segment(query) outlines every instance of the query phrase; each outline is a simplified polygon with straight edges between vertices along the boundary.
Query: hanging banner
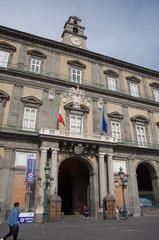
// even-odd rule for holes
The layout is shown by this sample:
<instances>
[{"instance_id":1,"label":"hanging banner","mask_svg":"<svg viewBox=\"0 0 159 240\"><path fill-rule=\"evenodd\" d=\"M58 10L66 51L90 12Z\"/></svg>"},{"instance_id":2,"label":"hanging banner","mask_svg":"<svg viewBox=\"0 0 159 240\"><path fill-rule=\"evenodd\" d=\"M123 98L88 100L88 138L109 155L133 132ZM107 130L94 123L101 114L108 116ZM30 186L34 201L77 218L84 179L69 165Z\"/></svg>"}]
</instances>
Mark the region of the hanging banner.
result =
<instances>
[{"instance_id":1,"label":"hanging banner","mask_svg":"<svg viewBox=\"0 0 159 240\"><path fill-rule=\"evenodd\" d=\"M36 158L34 154L31 154L27 156L27 160L26 175L26 182L29 183L33 183L35 180L35 172Z\"/></svg>"}]
</instances>

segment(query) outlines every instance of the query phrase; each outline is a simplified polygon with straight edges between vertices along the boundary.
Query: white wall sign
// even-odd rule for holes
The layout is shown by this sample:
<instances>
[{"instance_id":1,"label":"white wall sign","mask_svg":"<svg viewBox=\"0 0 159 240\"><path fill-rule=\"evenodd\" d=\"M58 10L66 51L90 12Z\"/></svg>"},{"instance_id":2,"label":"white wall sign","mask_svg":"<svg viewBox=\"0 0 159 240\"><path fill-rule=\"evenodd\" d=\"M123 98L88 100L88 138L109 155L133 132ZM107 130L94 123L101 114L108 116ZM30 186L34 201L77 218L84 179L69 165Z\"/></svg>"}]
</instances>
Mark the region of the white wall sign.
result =
<instances>
[{"instance_id":1,"label":"white wall sign","mask_svg":"<svg viewBox=\"0 0 159 240\"><path fill-rule=\"evenodd\" d=\"M113 164L114 173L118 173L120 169L121 166L122 168L125 174L126 172L127 174L126 166L126 162L124 161L119 161L115 160L114 159Z\"/></svg>"},{"instance_id":2,"label":"white wall sign","mask_svg":"<svg viewBox=\"0 0 159 240\"><path fill-rule=\"evenodd\" d=\"M16 152L15 159L15 166L21 166L26 167L27 163L27 156L32 154L36 159L36 153L24 152Z\"/></svg>"}]
</instances>

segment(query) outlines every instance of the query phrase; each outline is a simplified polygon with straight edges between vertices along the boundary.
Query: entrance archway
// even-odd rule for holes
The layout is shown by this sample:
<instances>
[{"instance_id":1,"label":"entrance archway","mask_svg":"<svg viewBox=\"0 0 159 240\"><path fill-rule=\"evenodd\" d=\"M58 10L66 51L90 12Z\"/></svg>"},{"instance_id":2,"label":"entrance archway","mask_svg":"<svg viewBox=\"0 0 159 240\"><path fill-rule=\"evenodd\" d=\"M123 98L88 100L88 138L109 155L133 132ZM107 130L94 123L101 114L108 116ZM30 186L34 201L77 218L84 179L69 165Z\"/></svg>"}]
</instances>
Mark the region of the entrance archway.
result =
<instances>
[{"instance_id":1,"label":"entrance archway","mask_svg":"<svg viewBox=\"0 0 159 240\"><path fill-rule=\"evenodd\" d=\"M137 176L138 189L139 193L139 198L147 198L152 201L152 203L154 206L157 205L157 185L157 181L156 172L153 166L150 164L146 162L143 162L139 164L136 170Z\"/></svg>"},{"instance_id":2,"label":"entrance archway","mask_svg":"<svg viewBox=\"0 0 159 240\"><path fill-rule=\"evenodd\" d=\"M74 159L67 159L62 162L59 167L58 184L58 194L62 199L62 211L63 211L65 215L78 214L82 213L82 209L83 205L89 205L90 193L89 188L90 190L89 183L89 170L87 166L82 160L72 158Z\"/></svg>"}]
</instances>

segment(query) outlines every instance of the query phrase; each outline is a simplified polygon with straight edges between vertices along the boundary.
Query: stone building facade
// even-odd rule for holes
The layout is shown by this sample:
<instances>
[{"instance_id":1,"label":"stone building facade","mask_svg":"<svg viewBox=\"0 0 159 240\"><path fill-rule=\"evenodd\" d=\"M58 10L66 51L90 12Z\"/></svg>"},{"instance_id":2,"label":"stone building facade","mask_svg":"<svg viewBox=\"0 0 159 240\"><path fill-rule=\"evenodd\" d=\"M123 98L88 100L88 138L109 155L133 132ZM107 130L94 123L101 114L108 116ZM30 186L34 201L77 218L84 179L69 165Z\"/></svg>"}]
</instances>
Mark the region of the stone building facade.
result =
<instances>
[{"instance_id":1,"label":"stone building facade","mask_svg":"<svg viewBox=\"0 0 159 240\"><path fill-rule=\"evenodd\" d=\"M49 197L56 193L62 198L62 211L66 214L80 214L83 205L87 203L91 216L97 217L99 209L103 209L103 200L109 193L115 197L116 205L122 206L123 202L121 188L116 188L115 184L119 179L119 167L123 168L128 184L125 194L126 206L129 212L136 216L140 216L141 212L139 198L149 198L152 202L153 206L158 207L159 203L159 102L159 72L86 50L87 37L83 34L85 29L81 24L81 19L71 16L65 24L62 36L62 43L5 27L0 26L0 156L0 204L5 211L11 208L14 201L19 201L22 209L27 209L35 211L37 219L41 221L44 209L44 185L38 185L38 177L44 182L45 176L44 169L47 163L50 168L50 176L54 177L54 182L49 188ZM25 177L27 158L31 153L36 160L36 181L28 186L25 181ZM60 108L65 124L58 123L57 118ZM107 132L102 132L102 125L103 115L107 123Z\"/></svg>"}]
</instances>

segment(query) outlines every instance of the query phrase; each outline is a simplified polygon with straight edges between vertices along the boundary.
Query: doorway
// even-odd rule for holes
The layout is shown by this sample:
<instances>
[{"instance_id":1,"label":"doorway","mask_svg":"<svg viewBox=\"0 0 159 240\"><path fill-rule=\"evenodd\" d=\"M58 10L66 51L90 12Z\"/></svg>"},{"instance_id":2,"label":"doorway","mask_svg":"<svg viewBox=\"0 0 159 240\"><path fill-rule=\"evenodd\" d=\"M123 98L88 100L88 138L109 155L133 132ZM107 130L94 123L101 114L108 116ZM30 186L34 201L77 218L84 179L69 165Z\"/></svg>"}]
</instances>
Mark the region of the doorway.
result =
<instances>
[{"instance_id":1,"label":"doorway","mask_svg":"<svg viewBox=\"0 0 159 240\"><path fill-rule=\"evenodd\" d=\"M156 193L157 187L157 179L155 170L152 165L146 162L144 162L139 164L136 171L137 175L137 181L139 194L139 198L143 199L144 198L149 199L152 203L153 207L154 206L156 205L156 201L157 191Z\"/></svg>"},{"instance_id":2,"label":"doorway","mask_svg":"<svg viewBox=\"0 0 159 240\"><path fill-rule=\"evenodd\" d=\"M67 159L62 162L59 167L58 184L58 194L62 199L62 213L63 211L65 215L69 215L76 214L74 215L80 214L82 213L82 209L84 205L90 206L89 205L90 198L89 183L89 170L87 166L84 162L83 160L73 158L71 159Z\"/></svg>"}]
</instances>

